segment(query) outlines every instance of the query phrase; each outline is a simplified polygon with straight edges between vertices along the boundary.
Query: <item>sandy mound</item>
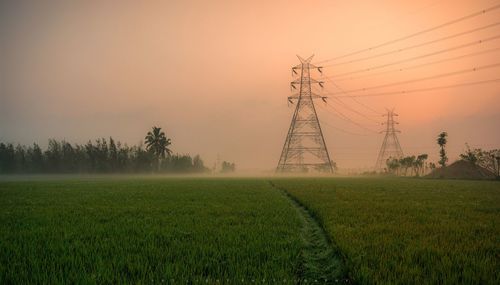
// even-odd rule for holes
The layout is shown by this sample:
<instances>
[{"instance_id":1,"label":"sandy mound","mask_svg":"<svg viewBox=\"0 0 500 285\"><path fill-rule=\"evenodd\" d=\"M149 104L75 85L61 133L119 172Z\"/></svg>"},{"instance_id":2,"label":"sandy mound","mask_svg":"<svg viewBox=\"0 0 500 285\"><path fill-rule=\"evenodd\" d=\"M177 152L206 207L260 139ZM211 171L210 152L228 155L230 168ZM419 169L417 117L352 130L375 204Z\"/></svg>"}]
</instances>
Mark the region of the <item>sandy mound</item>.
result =
<instances>
[{"instance_id":1,"label":"sandy mound","mask_svg":"<svg viewBox=\"0 0 500 285\"><path fill-rule=\"evenodd\" d=\"M426 176L424 177L431 178L459 179L495 179L495 175L488 170L482 167L463 160L459 160L443 168L438 168Z\"/></svg>"}]
</instances>

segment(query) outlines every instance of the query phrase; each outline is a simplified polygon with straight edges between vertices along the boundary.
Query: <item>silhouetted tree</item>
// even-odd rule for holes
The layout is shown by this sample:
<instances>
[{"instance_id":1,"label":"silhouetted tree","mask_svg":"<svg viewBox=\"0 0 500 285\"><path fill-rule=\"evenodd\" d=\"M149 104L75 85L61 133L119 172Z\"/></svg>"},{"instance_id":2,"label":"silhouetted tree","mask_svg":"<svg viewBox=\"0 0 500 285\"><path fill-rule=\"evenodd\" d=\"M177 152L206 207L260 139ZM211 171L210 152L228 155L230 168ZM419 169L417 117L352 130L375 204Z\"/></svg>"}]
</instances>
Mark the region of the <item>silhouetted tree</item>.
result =
<instances>
[{"instance_id":1,"label":"silhouetted tree","mask_svg":"<svg viewBox=\"0 0 500 285\"><path fill-rule=\"evenodd\" d=\"M61 172L60 163L61 165L61 144L57 141L53 139L50 139L49 141L47 150L45 151L45 155L47 163L47 172Z\"/></svg>"},{"instance_id":2,"label":"silhouetted tree","mask_svg":"<svg viewBox=\"0 0 500 285\"><path fill-rule=\"evenodd\" d=\"M169 155L171 154L171 150L167 147L171 144L171 139L167 138L164 132L158 127L153 126L152 131L147 133L145 139L147 150L152 152L156 157L158 165L158 171L160 171L161 159L164 158L166 154Z\"/></svg>"},{"instance_id":3,"label":"silhouetted tree","mask_svg":"<svg viewBox=\"0 0 500 285\"><path fill-rule=\"evenodd\" d=\"M37 143L30 146L7 144L0 141L0 174L19 173L109 173L152 172L158 159L156 152L146 150L142 144L130 147L114 140L111 136L108 141L104 138L95 140L95 142L89 141L85 145L73 144L65 141L49 140L47 148L44 152ZM190 155L170 155L171 151L167 148L164 152L170 154L162 165L162 171L181 173L198 173L207 171L200 156L196 155L193 159ZM166 145L171 144L168 139Z\"/></svg>"},{"instance_id":4,"label":"silhouetted tree","mask_svg":"<svg viewBox=\"0 0 500 285\"><path fill-rule=\"evenodd\" d=\"M387 171L392 174L399 175L399 169L401 165L400 162L400 160L390 157L392 158L388 158L386 162L387 167Z\"/></svg>"},{"instance_id":5,"label":"silhouetted tree","mask_svg":"<svg viewBox=\"0 0 500 285\"><path fill-rule=\"evenodd\" d=\"M18 144L15 149L14 153L15 165L15 169L14 171L18 173L22 173L26 172L27 168L26 166L27 164L27 160L26 147L22 146L23 145Z\"/></svg>"},{"instance_id":6,"label":"silhouetted tree","mask_svg":"<svg viewBox=\"0 0 500 285\"><path fill-rule=\"evenodd\" d=\"M428 155L429 154L422 154L418 155L415 162L416 170L416 174L418 177L421 173L423 176L424 172L424 166L426 159L427 161Z\"/></svg>"},{"instance_id":7,"label":"silhouetted tree","mask_svg":"<svg viewBox=\"0 0 500 285\"><path fill-rule=\"evenodd\" d=\"M32 173L39 173L43 171L44 167L43 154L41 149L38 144L34 143L32 147L28 148L27 154L29 163L29 172Z\"/></svg>"},{"instance_id":8,"label":"silhouetted tree","mask_svg":"<svg viewBox=\"0 0 500 285\"><path fill-rule=\"evenodd\" d=\"M397 175L406 176L408 175L408 171L410 168L410 176L419 176L422 171L423 166L425 161L429 156L426 154L420 154L422 155L415 156L415 155L403 157L398 159L396 158L391 158L387 159L386 164L387 168L387 172Z\"/></svg>"},{"instance_id":9,"label":"silhouetted tree","mask_svg":"<svg viewBox=\"0 0 500 285\"><path fill-rule=\"evenodd\" d=\"M471 163L476 164L487 169L493 173L498 177L500 176L500 150L496 149L490 150L484 150L480 148L471 149L467 143L466 145L466 151L460 155L461 160L467 161Z\"/></svg>"},{"instance_id":10,"label":"silhouetted tree","mask_svg":"<svg viewBox=\"0 0 500 285\"><path fill-rule=\"evenodd\" d=\"M208 170L204 165L204 163L200 156L198 155L196 155L193 159L193 172L207 172Z\"/></svg>"},{"instance_id":11,"label":"silhouetted tree","mask_svg":"<svg viewBox=\"0 0 500 285\"><path fill-rule=\"evenodd\" d=\"M109 140L109 162L110 170L111 172L115 172L119 169L118 158L118 149L112 137L110 137Z\"/></svg>"},{"instance_id":12,"label":"silhouetted tree","mask_svg":"<svg viewBox=\"0 0 500 285\"><path fill-rule=\"evenodd\" d=\"M235 163L231 163L226 161L223 161L221 167L221 172L224 173L234 172L236 169Z\"/></svg>"},{"instance_id":13,"label":"silhouetted tree","mask_svg":"<svg viewBox=\"0 0 500 285\"><path fill-rule=\"evenodd\" d=\"M15 171L15 150L13 144L7 144L1 143L0 146L0 169L5 173L14 173Z\"/></svg>"},{"instance_id":14,"label":"silhouetted tree","mask_svg":"<svg viewBox=\"0 0 500 285\"><path fill-rule=\"evenodd\" d=\"M447 142L447 138L448 134L445 132L441 132L443 133L440 133L437 139L437 142L440 147L440 159L438 163L443 167L445 167L448 160L445 149L445 146Z\"/></svg>"},{"instance_id":15,"label":"silhouetted tree","mask_svg":"<svg viewBox=\"0 0 500 285\"><path fill-rule=\"evenodd\" d=\"M461 160L463 160L471 163L475 165L478 161L479 159L482 155L482 151L481 149L477 149L471 150L468 144L466 142L466 151L463 153L459 155Z\"/></svg>"}]
</instances>

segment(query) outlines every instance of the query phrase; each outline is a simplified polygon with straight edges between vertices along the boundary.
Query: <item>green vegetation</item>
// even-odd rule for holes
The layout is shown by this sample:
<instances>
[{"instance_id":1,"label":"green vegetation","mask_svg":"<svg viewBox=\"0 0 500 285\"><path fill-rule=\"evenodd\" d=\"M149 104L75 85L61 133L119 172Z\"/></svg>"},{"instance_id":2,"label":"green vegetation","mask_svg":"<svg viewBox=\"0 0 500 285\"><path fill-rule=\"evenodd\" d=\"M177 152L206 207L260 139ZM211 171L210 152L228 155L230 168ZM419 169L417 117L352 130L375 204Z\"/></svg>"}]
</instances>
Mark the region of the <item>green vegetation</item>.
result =
<instances>
[{"instance_id":1,"label":"green vegetation","mask_svg":"<svg viewBox=\"0 0 500 285\"><path fill-rule=\"evenodd\" d=\"M17 174L92 173L149 173L153 172L170 173L200 173L208 171L199 155L193 156L182 154L169 155L163 159L159 159L155 148L145 149L142 144L131 147L116 141L111 137L107 140L104 138L95 140L95 142L90 141L83 145L79 144L72 144L66 141L49 140L46 150L44 150L36 143L31 146L20 145L14 146L13 144L0 142L0 174Z\"/></svg>"},{"instance_id":2,"label":"green vegetation","mask_svg":"<svg viewBox=\"0 0 500 285\"><path fill-rule=\"evenodd\" d=\"M500 277L500 183L492 181L462 181L397 178L292 178L252 179L132 177L104 176L59 179L43 177L37 180L0 181L0 284L55 283L186 283L241 283L290 283L339 278L340 282L351 281L362 284L499 284Z\"/></svg>"},{"instance_id":3,"label":"green vegetation","mask_svg":"<svg viewBox=\"0 0 500 285\"><path fill-rule=\"evenodd\" d=\"M408 176L408 170L410 170L409 176L417 176L424 175L426 171L425 166L425 162L429 156L426 154L421 154L417 156L413 155L399 158L392 158L387 159L386 163L386 167L384 172L394 175L403 176Z\"/></svg>"},{"instance_id":4,"label":"green vegetation","mask_svg":"<svg viewBox=\"0 0 500 285\"><path fill-rule=\"evenodd\" d=\"M484 168L489 171L496 176L498 180L500 177L500 149L484 150L480 148L473 148L472 150L466 142L466 151L460 155L460 159L466 161Z\"/></svg>"},{"instance_id":5,"label":"green vegetation","mask_svg":"<svg viewBox=\"0 0 500 285\"><path fill-rule=\"evenodd\" d=\"M93 142L89 140L86 144L72 144L64 140L60 141L51 138L45 151L36 143L31 146L0 142L0 174L15 174L94 173L149 173L153 172L164 173L201 173L209 171L199 155L192 156L185 154L172 154L172 150L168 147L173 143L159 127L153 127L144 138L145 149L141 141L139 145L130 147L126 144L115 141L111 136L108 141L106 138L98 139Z\"/></svg>"},{"instance_id":6,"label":"green vegetation","mask_svg":"<svg viewBox=\"0 0 500 285\"><path fill-rule=\"evenodd\" d=\"M302 202L325 228L344 256L351 277L356 282L363 284L381 283L418 284L498 284L500 280L500 211L500 184L496 182L401 179L347 179L287 179L275 180L274 183Z\"/></svg>"},{"instance_id":7,"label":"green vegetation","mask_svg":"<svg viewBox=\"0 0 500 285\"><path fill-rule=\"evenodd\" d=\"M445 146L447 143L447 136L448 136L447 132L441 132L438 137L437 140L437 144L439 145L440 149L439 156L440 154L440 160L437 162L442 166L440 167L445 167L448 160L447 154L446 153Z\"/></svg>"},{"instance_id":8,"label":"green vegetation","mask_svg":"<svg viewBox=\"0 0 500 285\"><path fill-rule=\"evenodd\" d=\"M292 280L296 275L302 243L300 236L301 222L296 212L282 194L272 188L266 180L218 179L103 178L99 179L74 179L54 181L32 181L0 182L0 284L57 283L95 283L104 284L145 283L159 284L162 280L171 284L181 284L187 281L216 283L217 278L221 283L251 283L252 279L261 281L265 279Z\"/></svg>"},{"instance_id":9,"label":"green vegetation","mask_svg":"<svg viewBox=\"0 0 500 285\"><path fill-rule=\"evenodd\" d=\"M304 245L301 254L301 267L298 278L304 283L311 282L317 282L329 284L332 283L346 283L350 282L343 258L337 246L332 243L328 235L307 209L299 201L282 189L277 186L272 182L269 183L283 194L289 199L290 203L297 211L302 220L302 236L304 241Z\"/></svg>"}]
</instances>

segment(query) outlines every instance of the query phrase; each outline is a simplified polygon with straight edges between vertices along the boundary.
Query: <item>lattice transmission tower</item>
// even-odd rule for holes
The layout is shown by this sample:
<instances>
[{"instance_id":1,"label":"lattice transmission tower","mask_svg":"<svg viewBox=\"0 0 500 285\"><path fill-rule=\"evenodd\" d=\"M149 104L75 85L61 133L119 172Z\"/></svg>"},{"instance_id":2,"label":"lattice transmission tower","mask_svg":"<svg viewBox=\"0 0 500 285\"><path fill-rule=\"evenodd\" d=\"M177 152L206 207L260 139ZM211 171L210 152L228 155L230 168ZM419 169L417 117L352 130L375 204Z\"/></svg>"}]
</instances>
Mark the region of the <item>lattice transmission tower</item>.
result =
<instances>
[{"instance_id":1,"label":"lattice transmission tower","mask_svg":"<svg viewBox=\"0 0 500 285\"><path fill-rule=\"evenodd\" d=\"M375 168L376 171L382 171L386 163L387 159L392 158L399 158L403 157L403 152L396 133L400 133L400 131L395 128L395 124L400 124L394 120L394 117L399 115L395 113L393 109L391 110L387 110L387 114L383 116L387 116L387 120L385 124L386 125L386 129L380 133L385 133L385 135L377 160Z\"/></svg>"},{"instance_id":2,"label":"lattice transmission tower","mask_svg":"<svg viewBox=\"0 0 500 285\"><path fill-rule=\"evenodd\" d=\"M312 56L306 59L299 57L300 63L292 68L292 74L300 76L297 79L291 82L291 88L295 90L298 88L298 93L288 97L289 103L294 104L296 101L296 106L276 171L279 172L306 172L311 170L321 172L328 172L333 173L333 165L329 155L314 104L314 99L321 99L326 102L326 97L312 93L312 84L317 84L323 87L323 81L319 81L311 78L310 71L315 70L322 72L321 67L311 64Z\"/></svg>"}]
</instances>

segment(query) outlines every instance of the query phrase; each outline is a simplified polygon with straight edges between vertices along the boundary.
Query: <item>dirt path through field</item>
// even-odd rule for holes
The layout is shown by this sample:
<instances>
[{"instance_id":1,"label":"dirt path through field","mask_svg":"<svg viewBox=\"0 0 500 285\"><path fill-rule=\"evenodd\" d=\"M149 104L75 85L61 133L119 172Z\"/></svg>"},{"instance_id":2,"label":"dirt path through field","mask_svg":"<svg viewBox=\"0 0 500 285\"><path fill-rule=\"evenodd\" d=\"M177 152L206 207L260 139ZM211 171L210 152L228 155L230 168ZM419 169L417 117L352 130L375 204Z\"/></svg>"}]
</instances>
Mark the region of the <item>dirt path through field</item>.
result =
<instances>
[{"instance_id":1,"label":"dirt path through field","mask_svg":"<svg viewBox=\"0 0 500 285\"><path fill-rule=\"evenodd\" d=\"M347 274L343 261L336 246L331 242L322 226L314 217L309 210L294 197L289 194L286 190L276 185L270 181L271 186L281 192L296 210L302 221L302 236L304 243L304 247L301 253L302 257L302 263L300 268L299 277L302 283L312 283L318 282L322 284L352 284L352 281L346 278Z\"/></svg>"}]
</instances>

